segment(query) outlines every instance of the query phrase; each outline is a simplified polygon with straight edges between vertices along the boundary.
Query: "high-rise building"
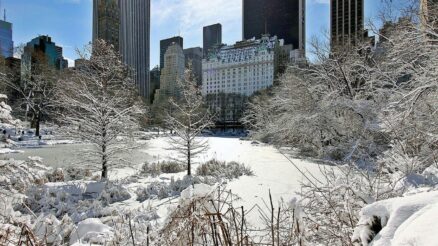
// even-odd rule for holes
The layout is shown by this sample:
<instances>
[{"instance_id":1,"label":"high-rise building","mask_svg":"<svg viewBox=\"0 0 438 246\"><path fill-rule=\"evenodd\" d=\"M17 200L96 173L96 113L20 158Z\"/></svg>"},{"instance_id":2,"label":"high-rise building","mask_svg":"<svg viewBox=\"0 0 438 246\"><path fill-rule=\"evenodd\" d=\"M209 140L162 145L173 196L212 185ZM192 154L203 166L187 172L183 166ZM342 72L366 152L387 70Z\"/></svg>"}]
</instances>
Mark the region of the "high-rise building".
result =
<instances>
[{"instance_id":1,"label":"high-rise building","mask_svg":"<svg viewBox=\"0 0 438 246\"><path fill-rule=\"evenodd\" d=\"M183 42L183 38L179 36L176 36L171 38L165 39L160 41L160 69L163 69L165 64L164 65L165 61L164 57L167 50L169 46L170 46L174 43L178 44L183 50L184 47Z\"/></svg>"},{"instance_id":2,"label":"high-rise building","mask_svg":"<svg viewBox=\"0 0 438 246\"><path fill-rule=\"evenodd\" d=\"M113 45L117 51L119 49L120 29L120 15L119 0L93 0L93 34L92 36L93 40L102 39Z\"/></svg>"},{"instance_id":3,"label":"high-rise building","mask_svg":"<svg viewBox=\"0 0 438 246\"><path fill-rule=\"evenodd\" d=\"M21 61L21 72L22 78L27 78L33 73L34 69L34 64L46 64L60 70L68 67L68 61L63 58L62 51L62 47L57 46L53 41L52 43L51 37L47 36L40 36L35 38L28 42L24 48Z\"/></svg>"},{"instance_id":4,"label":"high-rise building","mask_svg":"<svg viewBox=\"0 0 438 246\"><path fill-rule=\"evenodd\" d=\"M12 30L12 23L6 21L0 20L0 48L1 56L6 57L4 58L13 57L13 49Z\"/></svg>"},{"instance_id":5,"label":"high-rise building","mask_svg":"<svg viewBox=\"0 0 438 246\"><path fill-rule=\"evenodd\" d=\"M362 39L364 35L364 0L331 0L331 42L332 48L341 47L352 44L353 45L357 43L357 41Z\"/></svg>"},{"instance_id":6,"label":"high-rise building","mask_svg":"<svg viewBox=\"0 0 438 246\"><path fill-rule=\"evenodd\" d=\"M185 65L187 69L190 63L192 67L192 71L197 81L196 82L198 86L202 86L202 65L203 53L203 49L199 47L196 47L192 48L184 49L185 61Z\"/></svg>"},{"instance_id":7,"label":"high-rise building","mask_svg":"<svg viewBox=\"0 0 438 246\"><path fill-rule=\"evenodd\" d=\"M206 58L208 54L212 51L212 49L222 44L222 27L220 23L212 25L203 27L203 57Z\"/></svg>"},{"instance_id":8,"label":"high-rise building","mask_svg":"<svg viewBox=\"0 0 438 246\"><path fill-rule=\"evenodd\" d=\"M284 40L286 45L292 44L294 49L298 49L305 50L305 0L243 0L243 39L246 40L254 38L259 39L265 34L277 37Z\"/></svg>"},{"instance_id":9,"label":"high-rise building","mask_svg":"<svg viewBox=\"0 0 438 246\"><path fill-rule=\"evenodd\" d=\"M150 0L93 0L93 40L102 39L114 45L115 49L119 51L123 61L127 65L134 71L134 80L138 87L140 95L148 99L151 92L149 79L150 53Z\"/></svg>"},{"instance_id":10,"label":"high-rise building","mask_svg":"<svg viewBox=\"0 0 438 246\"><path fill-rule=\"evenodd\" d=\"M168 48L164 56L164 67L161 71L160 80L160 89L156 90L154 104L164 102L168 99L172 97L178 97L180 92L180 88L178 82L182 81L184 77L185 65L185 59L184 55L183 50L179 44L173 42Z\"/></svg>"},{"instance_id":11,"label":"high-rise building","mask_svg":"<svg viewBox=\"0 0 438 246\"><path fill-rule=\"evenodd\" d=\"M150 66L150 0L121 0L119 4L120 6L120 53L124 63L134 70L134 80L138 87L140 95L146 98L149 98L151 92L149 72Z\"/></svg>"}]
</instances>

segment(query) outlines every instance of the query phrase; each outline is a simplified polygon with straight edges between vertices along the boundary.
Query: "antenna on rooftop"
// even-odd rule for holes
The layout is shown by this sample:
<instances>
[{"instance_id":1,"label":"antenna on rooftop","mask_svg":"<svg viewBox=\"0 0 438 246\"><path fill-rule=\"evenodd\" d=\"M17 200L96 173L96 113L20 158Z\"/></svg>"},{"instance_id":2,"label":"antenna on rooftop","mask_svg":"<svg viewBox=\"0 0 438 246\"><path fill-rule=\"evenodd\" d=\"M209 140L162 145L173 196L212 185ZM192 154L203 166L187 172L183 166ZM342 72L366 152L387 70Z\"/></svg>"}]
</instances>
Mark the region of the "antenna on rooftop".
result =
<instances>
[{"instance_id":1,"label":"antenna on rooftop","mask_svg":"<svg viewBox=\"0 0 438 246\"><path fill-rule=\"evenodd\" d=\"M4 21L6 21L6 9L4 9Z\"/></svg>"}]
</instances>

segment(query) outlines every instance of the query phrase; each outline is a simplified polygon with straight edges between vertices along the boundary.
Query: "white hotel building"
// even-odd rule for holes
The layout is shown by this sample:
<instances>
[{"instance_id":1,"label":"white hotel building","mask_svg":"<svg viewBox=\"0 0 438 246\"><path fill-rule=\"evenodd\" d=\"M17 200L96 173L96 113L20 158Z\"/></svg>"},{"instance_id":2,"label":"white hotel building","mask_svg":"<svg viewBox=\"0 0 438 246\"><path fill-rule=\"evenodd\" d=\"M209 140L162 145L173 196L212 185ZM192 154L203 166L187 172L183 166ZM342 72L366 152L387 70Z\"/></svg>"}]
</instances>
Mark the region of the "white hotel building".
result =
<instances>
[{"instance_id":1,"label":"white hotel building","mask_svg":"<svg viewBox=\"0 0 438 246\"><path fill-rule=\"evenodd\" d=\"M203 60L202 66L203 82L202 89L203 95L222 93L234 93L249 96L258 91L273 86L275 66L275 51L278 45L282 45L283 40L279 40L275 37L264 37L259 40L251 40L239 42L234 45L221 47L215 52L209 54L208 58Z\"/></svg>"},{"instance_id":2,"label":"white hotel building","mask_svg":"<svg viewBox=\"0 0 438 246\"><path fill-rule=\"evenodd\" d=\"M258 40L252 40L242 41L230 46L223 46L210 53L206 59L203 59L202 66L202 94L207 98L208 106L218 115L222 115L218 121L226 123L237 122L242 115L244 109L245 99L258 91L272 86L274 81L276 64L276 57L280 46L283 46L283 40L278 40L277 37L269 37L265 36Z\"/></svg>"}]
</instances>

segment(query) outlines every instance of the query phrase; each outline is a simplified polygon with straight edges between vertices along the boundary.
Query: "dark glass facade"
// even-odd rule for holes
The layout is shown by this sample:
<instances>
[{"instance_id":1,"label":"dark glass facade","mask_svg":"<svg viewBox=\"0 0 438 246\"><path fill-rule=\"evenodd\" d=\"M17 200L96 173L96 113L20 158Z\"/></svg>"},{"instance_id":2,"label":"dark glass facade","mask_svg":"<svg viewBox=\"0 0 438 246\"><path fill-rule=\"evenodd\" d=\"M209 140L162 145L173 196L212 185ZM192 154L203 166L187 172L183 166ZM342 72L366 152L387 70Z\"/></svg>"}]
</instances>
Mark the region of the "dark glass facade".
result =
<instances>
[{"instance_id":1,"label":"dark glass facade","mask_svg":"<svg viewBox=\"0 0 438 246\"><path fill-rule=\"evenodd\" d=\"M185 64L187 68L190 63L192 64L192 71L197 81L196 81L198 86L202 85L202 67L203 49L199 47L195 47L193 48L189 48L184 50L185 60Z\"/></svg>"},{"instance_id":2,"label":"dark glass facade","mask_svg":"<svg viewBox=\"0 0 438 246\"><path fill-rule=\"evenodd\" d=\"M348 44L355 44L357 40L363 38L364 32L364 0L331 0L331 41L332 47L337 47L344 46Z\"/></svg>"},{"instance_id":3,"label":"dark glass facade","mask_svg":"<svg viewBox=\"0 0 438 246\"><path fill-rule=\"evenodd\" d=\"M164 56L169 46L170 46L174 43L179 44L182 49L183 47L183 38L179 36L176 36L171 38L165 39L160 41L160 69L163 69L164 67Z\"/></svg>"},{"instance_id":4,"label":"dark glass facade","mask_svg":"<svg viewBox=\"0 0 438 246\"><path fill-rule=\"evenodd\" d=\"M203 56L205 59L208 55L208 54L214 47L222 44L222 28L221 24L216 24L208 26L207 26L203 28Z\"/></svg>"},{"instance_id":5,"label":"dark glass facade","mask_svg":"<svg viewBox=\"0 0 438 246\"><path fill-rule=\"evenodd\" d=\"M93 0L93 40L102 39L114 45L115 49L117 50L119 49L120 29L120 13L119 0Z\"/></svg>"},{"instance_id":6,"label":"dark glass facade","mask_svg":"<svg viewBox=\"0 0 438 246\"><path fill-rule=\"evenodd\" d=\"M12 24L8 22L0 20L0 48L1 56L6 57L4 58L12 57L13 55L13 49L12 30Z\"/></svg>"},{"instance_id":7,"label":"dark glass facade","mask_svg":"<svg viewBox=\"0 0 438 246\"><path fill-rule=\"evenodd\" d=\"M21 73L22 79L29 79L35 70L35 64L46 64L60 70L68 67L68 61L63 58L62 53L62 48L58 46L53 42L49 36L40 36L29 41L24 48L21 60Z\"/></svg>"},{"instance_id":8,"label":"dark glass facade","mask_svg":"<svg viewBox=\"0 0 438 246\"><path fill-rule=\"evenodd\" d=\"M294 49L304 49L305 45L305 0L243 0L243 39L247 40L253 38L260 39L264 34L268 34L271 36L276 36L280 39L284 40L286 45L292 44Z\"/></svg>"},{"instance_id":9,"label":"dark glass facade","mask_svg":"<svg viewBox=\"0 0 438 246\"><path fill-rule=\"evenodd\" d=\"M151 93L149 77L150 55L150 0L93 0L93 40L102 39L114 46L115 50L119 51L123 61L127 65L134 71L134 80L138 87L140 96L148 98Z\"/></svg>"}]
</instances>

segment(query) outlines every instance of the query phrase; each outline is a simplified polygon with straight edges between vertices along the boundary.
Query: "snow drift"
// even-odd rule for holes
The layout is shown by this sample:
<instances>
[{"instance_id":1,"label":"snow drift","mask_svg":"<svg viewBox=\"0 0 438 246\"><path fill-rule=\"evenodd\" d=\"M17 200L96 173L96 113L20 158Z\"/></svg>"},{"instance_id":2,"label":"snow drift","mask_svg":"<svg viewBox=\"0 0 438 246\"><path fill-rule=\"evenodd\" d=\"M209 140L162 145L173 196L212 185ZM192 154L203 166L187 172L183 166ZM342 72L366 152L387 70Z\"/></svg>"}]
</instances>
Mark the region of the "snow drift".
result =
<instances>
[{"instance_id":1,"label":"snow drift","mask_svg":"<svg viewBox=\"0 0 438 246\"><path fill-rule=\"evenodd\" d=\"M431 191L429 192L424 192L405 197L401 197L380 201L365 207L361 210L359 224L354 232L353 241L358 245L388 246L411 245L436 245L436 235L438 235L438 228L435 221L438 217L438 191Z\"/></svg>"}]
</instances>

